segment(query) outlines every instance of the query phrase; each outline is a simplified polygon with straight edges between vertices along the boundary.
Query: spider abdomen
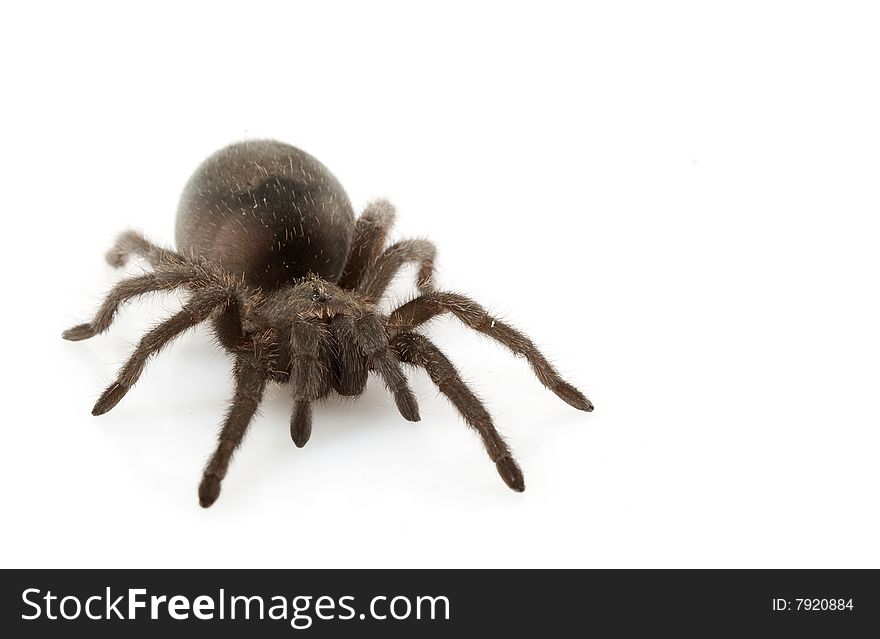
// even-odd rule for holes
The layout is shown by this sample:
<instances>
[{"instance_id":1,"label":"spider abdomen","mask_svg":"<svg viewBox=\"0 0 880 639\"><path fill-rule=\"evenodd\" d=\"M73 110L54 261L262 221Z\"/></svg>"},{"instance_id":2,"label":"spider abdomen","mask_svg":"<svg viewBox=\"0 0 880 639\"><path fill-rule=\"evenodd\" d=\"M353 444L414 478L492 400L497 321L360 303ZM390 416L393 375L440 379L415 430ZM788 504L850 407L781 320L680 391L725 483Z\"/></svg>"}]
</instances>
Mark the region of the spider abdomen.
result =
<instances>
[{"instance_id":1,"label":"spider abdomen","mask_svg":"<svg viewBox=\"0 0 880 639\"><path fill-rule=\"evenodd\" d=\"M208 158L197 168L184 189L178 208L176 234L177 247L180 252L204 258L241 277L251 286L272 290L311 272L333 283L339 279L347 257L354 227L354 217L350 201L338 180L317 159L293 146L269 139L238 143L225 147Z\"/></svg>"}]
</instances>

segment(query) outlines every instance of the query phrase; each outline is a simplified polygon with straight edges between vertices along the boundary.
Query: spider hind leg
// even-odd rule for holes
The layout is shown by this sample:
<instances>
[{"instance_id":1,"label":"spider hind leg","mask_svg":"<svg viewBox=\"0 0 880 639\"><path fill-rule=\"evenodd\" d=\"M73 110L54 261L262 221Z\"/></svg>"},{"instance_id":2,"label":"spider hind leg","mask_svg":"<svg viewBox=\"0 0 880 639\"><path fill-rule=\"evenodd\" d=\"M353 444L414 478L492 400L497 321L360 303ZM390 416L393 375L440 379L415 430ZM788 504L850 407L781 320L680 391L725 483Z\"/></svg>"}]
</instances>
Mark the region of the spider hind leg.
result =
<instances>
[{"instance_id":1,"label":"spider hind leg","mask_svg":"<svg viewBox=\"0 0 880 639\"><path fill-rule=\"evenodd\" d=\"M185 259L177 253L161 247L151 242L138 232L132 230L128 230L119 235L114 245L105 255L106 261L113 267L120 268L125 265L132 254L147 260L149 264L155 268L163 263L183 263Z\"/></svg>"}]
</instances>

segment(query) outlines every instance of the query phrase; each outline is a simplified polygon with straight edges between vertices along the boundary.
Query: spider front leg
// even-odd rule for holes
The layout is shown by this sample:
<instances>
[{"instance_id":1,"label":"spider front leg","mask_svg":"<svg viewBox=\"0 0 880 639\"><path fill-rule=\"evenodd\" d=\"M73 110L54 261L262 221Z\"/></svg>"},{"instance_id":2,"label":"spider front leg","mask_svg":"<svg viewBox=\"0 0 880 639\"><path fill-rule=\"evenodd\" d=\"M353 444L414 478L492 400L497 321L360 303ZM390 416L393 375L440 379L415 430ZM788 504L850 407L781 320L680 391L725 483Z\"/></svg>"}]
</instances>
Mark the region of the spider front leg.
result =
<instances>
[{"instance_id":1,"label":"spider front leg","mask_svg":"<svg viewBox=\"0 0 880 639\"><path fill-rule=\"evenodd\" d=\"M235 387L234 396L220 433L217 448L206 466L198 491L200 505L206 508L212 505L219 496L222 481L226 475L231 458L241 443L249 425L260 404L268 381L267 366L257 351L258 346L255 342L254 351L240 353L237 358L234 371Z\"/></svg>"},{"instance_id":2,"label":"spider front leg","mask_svg":"<svg viewBox=\"0 0 880 639\"><path fill-rule=\"evenodd\" d=\"M523 476L506 443L496 429L488 412L480 401L463 381L452 363L429 339L416 333L402 332L393 337L390 342L392 348L400 360L408 364L423 367L440 392L448 398L465 420L480 436L491 460L495 463L497 471L506 484L513 490L520 492L525 488Z\"/></svg>"},{"instance_id":3,"label":"spider front leg","mask_svg":"<svg viewBox=\"0 0 880 639\"><path fill-rule=\"evenodd\" d=\"M394 396L396 404L400 413L406 420L415 422L420 420L419 411L417 401L409 385L397 359L390 348L384 324L377 316L371 313L367 313L356 319L351 323L352 335L357 346L366 357L369 364L382 378L389 390Z\"/></svg>"},{"instance_id":4,"label":"spider front leg","mask_svg":"<svg viewBox=\"0 0 880 639\"><path fill-rule=\"evenodd\" d=\"M330 386L330 377L328 368L330 335L326 326L318 322L312 322L302 319L298 319L293 322L291 330L291 361L290 382L293 392L295 403L291 419L291 437L297 447L303 447L309 440L312 428L311 402L326 396Z\"/></svg>"},{"instance_id":5,"label":"spider front leg","mask_svg":"<svg viewBox=\"0 0 880 639\"><path fill-rule=\"evenodd\" d=\"M355 333L354 319L347 315L337 315L330 322L333 339L334 350L332 360L333 385L336 392L343 396L356 396L362 393L367 383L368 371L366 357L358 348Z\"/></svg>"},{"instance_id":6,"label":"spider front leg","mask_svg":"<svg viewBox=\"0 0 880 639\"><path fill-rule=\"evenodd\" d=\"M392 312L389 318L389 328L393 331L407 331L424 323L437 315L450 312L471 328L496 340L505 346L515 354L522 356L528 361L540 382L564 401L577 409L589 412L593 410L593 404L577 389L563 379L527 336L492 316L476 302L460 294L441 292L429 292L405 304Z\"/></svg>"}]
</instances>

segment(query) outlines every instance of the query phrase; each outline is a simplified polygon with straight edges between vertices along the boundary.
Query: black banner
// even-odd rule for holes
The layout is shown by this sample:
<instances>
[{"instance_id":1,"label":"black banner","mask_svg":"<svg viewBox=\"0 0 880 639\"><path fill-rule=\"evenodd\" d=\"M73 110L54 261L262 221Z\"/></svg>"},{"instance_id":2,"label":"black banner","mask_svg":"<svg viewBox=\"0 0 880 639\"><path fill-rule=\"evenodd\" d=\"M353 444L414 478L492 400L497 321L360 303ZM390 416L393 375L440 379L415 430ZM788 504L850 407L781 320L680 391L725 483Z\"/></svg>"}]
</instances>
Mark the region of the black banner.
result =
<instances>
[{"instance_id":1,"label":"black banner","mask_svg":"<svg viewBox=\"0 0 880 639\"><path fill-rule=\"evenodd\" d=\"M443 637L462 631L490 631L493 636L555 636L597 631L632 634L649 630L704 636L722 631L772 633L776 636L847 636L880 629L880 591L875 570L610 570L588 571L515 570L499 571L437 570L191 570L11 570L2 573L3 636L57 636L79 631L90 637L141 635L171 637L218 631L224 625L252 636L394 636Z\"/></svg>"}]
</instances>

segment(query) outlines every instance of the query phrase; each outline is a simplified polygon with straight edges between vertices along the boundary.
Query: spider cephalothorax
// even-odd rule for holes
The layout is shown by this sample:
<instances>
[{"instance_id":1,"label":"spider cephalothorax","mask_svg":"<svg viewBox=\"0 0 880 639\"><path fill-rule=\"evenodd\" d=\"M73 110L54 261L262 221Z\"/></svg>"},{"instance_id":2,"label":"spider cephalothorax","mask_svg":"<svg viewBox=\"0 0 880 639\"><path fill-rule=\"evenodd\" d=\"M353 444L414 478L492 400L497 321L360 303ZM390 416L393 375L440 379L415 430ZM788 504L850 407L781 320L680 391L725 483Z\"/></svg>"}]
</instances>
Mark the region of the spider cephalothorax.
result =
<instances>
[{"instance_id":1,"label":"spider cephalothorax","mask_svg":"<svg viewBox=\"0 0 880 639\"><path fill-rule=\"evenodd\" d=\"M422 367L481 438L502 479L514 490L524 490L523 475L480 400L469 390L442 351L415 329L437 315L450 312L471 328L493 338L528 360L540 381L573 407L590 412L592 405L583 394L562 379L526 336L490 315L475 302L460 294L437 291L432 284L434 246L425 240L404 240L384 247L395 213L385 200L370 204L356 222L345 192L329 171L313 157L291 146L270 140L234 144L213 155L198 168L184 190L178 213L177 252L158 247L133 231L124 232L106 257L113 266L122 266L132 254L145 258L153 270L122 281L112 289L93 320L64 331L65 340L82 340L107 330L122 303L145 293L183 289L189 293L182 310L146 333L115 380L93 406L94 416L113 409L138 379L148 359L185 330L210 320L217 339L234 357L235 393L220 433L218 447L206 466L198 494L203 507L213 505L233 454L241 442L269 382L289 383L294 401L290 433L297 447L305 446L311 433L311 404L333 393L351 397L362 394L370 371L379 375L392 394L403 418L419 421L418 404L400 364ZM420 295L386 315L376 305L402 265L417 262Z\"/></svg>"}]
</instances>

